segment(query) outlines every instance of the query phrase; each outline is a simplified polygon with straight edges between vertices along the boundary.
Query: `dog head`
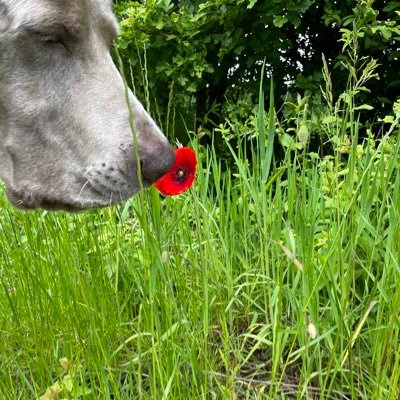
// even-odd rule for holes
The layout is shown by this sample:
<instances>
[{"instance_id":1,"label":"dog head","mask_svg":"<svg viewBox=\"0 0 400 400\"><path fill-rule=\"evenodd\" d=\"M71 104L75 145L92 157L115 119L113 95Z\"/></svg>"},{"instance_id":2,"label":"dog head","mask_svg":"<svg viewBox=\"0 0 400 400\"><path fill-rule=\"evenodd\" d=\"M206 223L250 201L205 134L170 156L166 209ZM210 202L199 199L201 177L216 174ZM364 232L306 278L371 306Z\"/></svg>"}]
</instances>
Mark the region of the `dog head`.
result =
<instances>
[{"instance_id":1,"label":"dog head","mask_svg":"<svg viewBox=\"0 0 400 400\"><path fill-rule=\"evenodd\" d=\"M169 169L174 161L174 154L165 137L132 93L126 87L110 55L110 47L118 32L118 26L111 9L111 0L0 0L0 176L5 181L8 197L15 206L25 209L37 208L75 210L105 206L127 199L139 190L141 179L144 186L149 186ZM134 146L136 141L142 176L138 177ZM137 140L133 141L131 121L134 125Z\"/></svg>"}]
</instances>

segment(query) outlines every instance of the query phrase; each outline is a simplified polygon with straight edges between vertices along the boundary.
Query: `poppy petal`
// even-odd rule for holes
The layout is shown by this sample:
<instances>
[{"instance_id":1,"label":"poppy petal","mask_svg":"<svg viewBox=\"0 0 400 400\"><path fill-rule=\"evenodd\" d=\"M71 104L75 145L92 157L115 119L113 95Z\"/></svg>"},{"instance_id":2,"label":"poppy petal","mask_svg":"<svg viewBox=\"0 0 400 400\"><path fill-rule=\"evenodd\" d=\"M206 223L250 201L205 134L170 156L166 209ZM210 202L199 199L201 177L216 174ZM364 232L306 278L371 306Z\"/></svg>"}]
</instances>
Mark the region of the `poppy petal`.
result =
<instances>
[{"instance_id":1,"label":"poppy petal","mask_svg":"<svg viewBox=\"0 0 400 400\"><path fill-rule=\"evenodd\" d=\"M192 148L183 147L175 150L176 159L172 168L153 185L164 195L167 196L177 195L189 189L192 185L194 181L197 163L196 153Z\"/></svg>"}]
</instances>

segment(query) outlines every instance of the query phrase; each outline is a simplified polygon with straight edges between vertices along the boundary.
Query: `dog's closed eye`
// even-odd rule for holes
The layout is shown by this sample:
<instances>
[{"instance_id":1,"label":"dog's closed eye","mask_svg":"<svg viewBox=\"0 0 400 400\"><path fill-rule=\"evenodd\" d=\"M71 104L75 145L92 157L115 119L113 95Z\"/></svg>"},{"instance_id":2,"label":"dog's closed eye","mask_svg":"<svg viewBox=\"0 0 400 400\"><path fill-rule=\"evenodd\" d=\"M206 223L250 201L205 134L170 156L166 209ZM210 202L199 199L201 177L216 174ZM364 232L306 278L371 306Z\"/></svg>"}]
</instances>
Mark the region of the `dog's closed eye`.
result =
<instances>
[{"instance_id":1,"label":"dog's closed eye","mask_svg":"<svg viewBox=\"0 0 400 400\"><path fill-rule=\"evenodd\" d=\"M47 46L52 47L68 50L65 39L62 35L51 34L47 34L39 33L38 36L40 42Z\"/></svg>"}]
</instances>

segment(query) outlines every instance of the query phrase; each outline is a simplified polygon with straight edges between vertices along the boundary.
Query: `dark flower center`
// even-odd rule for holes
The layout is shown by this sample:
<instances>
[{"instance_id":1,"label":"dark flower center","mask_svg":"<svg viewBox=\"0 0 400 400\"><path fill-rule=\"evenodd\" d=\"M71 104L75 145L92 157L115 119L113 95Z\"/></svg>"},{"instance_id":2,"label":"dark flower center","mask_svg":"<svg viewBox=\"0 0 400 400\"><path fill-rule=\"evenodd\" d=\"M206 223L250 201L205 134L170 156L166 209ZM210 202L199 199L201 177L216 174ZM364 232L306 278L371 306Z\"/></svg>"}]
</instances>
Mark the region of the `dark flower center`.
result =
<instances>
[{"instance_id":1,"label":"dark flower center","mask_svg":"<svg viewBox=\"0 0 400 400\"><path fill-rule=\"evenodd\" d=\"M189 172L187 168L183 167L178 167L175 173L175 176L174 176L177 182L178 181L180 183L184 182L187 178L189 174Z\"/></svg>"}]
</instances>

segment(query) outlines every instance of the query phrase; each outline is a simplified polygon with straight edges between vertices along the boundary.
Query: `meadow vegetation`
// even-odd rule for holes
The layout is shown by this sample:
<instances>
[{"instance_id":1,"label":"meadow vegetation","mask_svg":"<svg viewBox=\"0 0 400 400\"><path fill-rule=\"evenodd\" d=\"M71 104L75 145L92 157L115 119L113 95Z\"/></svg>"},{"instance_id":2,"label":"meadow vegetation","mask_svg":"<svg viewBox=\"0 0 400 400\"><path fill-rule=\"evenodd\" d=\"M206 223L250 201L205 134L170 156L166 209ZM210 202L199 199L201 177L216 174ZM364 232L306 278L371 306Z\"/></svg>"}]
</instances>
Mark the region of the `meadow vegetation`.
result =
<instances>
[{"instance_id":1,"label":"meadow vegetation","mask_svg":"<svg viewBox=\"0 0 400 400\"><path fill-rule=\"evenodd\" d=\"M400 101L394 103L391 112L373 124L361 123L362 115L372 107L358 98L368 90L368 82L376 78L376 60L359 56L353 31L342 36L348 74L347 88L335 97L330 67L323 62L320 107L315 107L315 99L293 94L279 111L275 109L273 89L265 96L262 83L272 83L261 75L258 105L244 119L231 116L208 132L187 129L186 144L196 149L200 162L194 187L181 196L163 198L153 187L120 206L72 215L39 211L24 213L10 207L3 194L0 198L0 399L183 399L399 399L400 368L400 284Z\"/></svg>"}]
</instances>

